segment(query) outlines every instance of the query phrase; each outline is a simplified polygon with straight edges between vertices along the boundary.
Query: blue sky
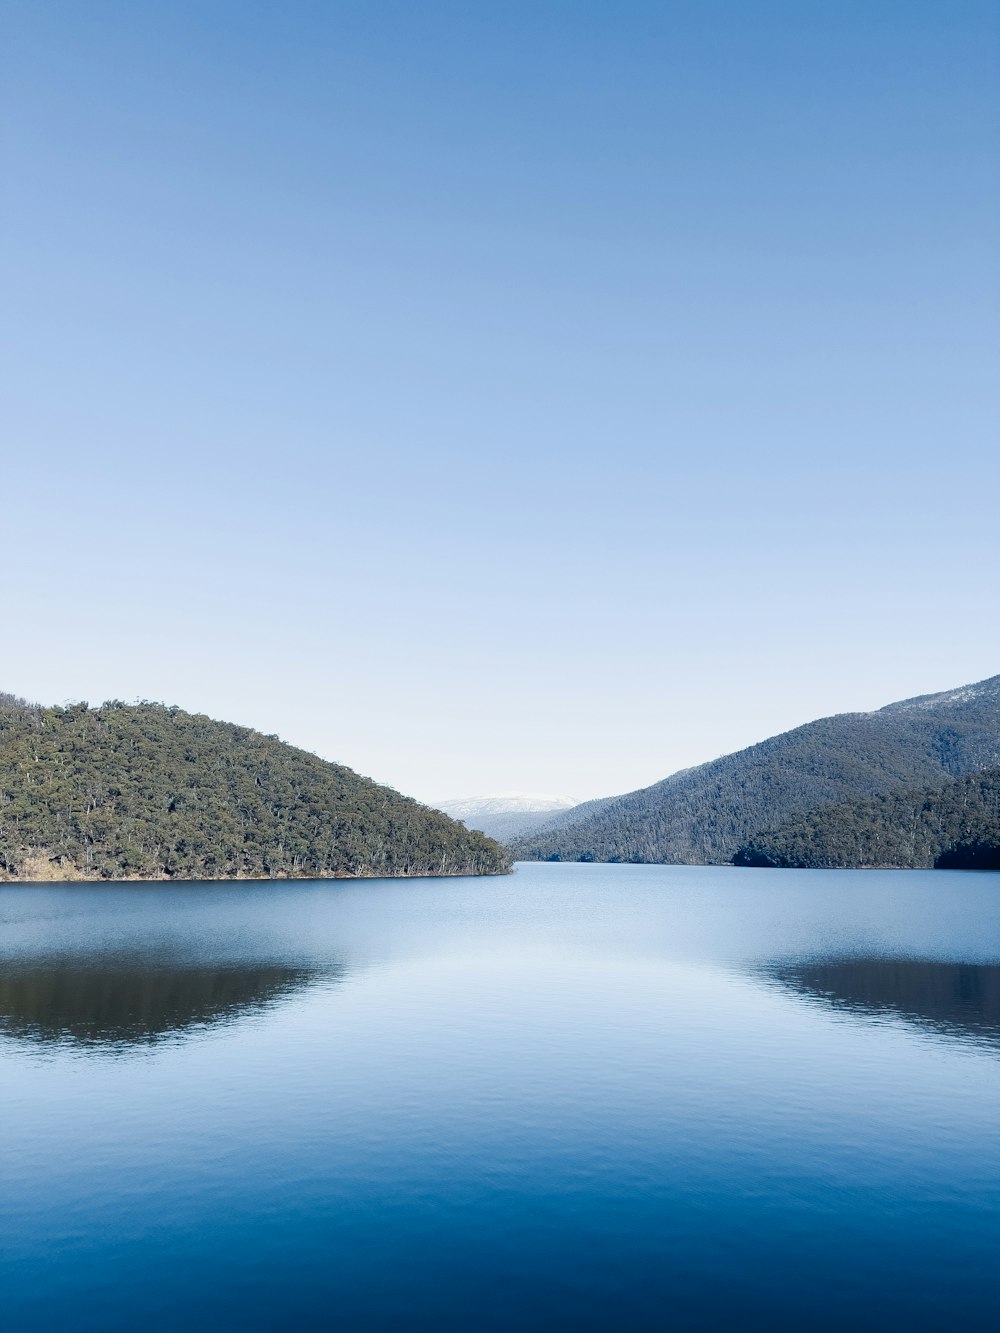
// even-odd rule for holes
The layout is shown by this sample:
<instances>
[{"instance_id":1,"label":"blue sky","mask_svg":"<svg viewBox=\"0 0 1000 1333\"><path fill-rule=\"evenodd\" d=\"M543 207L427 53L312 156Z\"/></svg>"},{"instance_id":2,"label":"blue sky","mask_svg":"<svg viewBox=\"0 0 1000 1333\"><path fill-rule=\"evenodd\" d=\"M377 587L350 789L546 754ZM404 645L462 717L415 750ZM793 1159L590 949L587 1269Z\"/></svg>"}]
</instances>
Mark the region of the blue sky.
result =
<instances>
[{"instance_id":1,"label":"blue sky","mask_svg":"<svg viewBox=\"0 0 1000 1333\"><path fill-rule=\"evenodd\" d=\"M42 700L152 697L261 727L427 799L521 788L587 797L631 788L813 717L955 685L998 672L998 170L1000 9L981 0L530 3L61 3L8 1L3 17L3 260L5 663L0 686Z\"/></svg>"}]
</instances>

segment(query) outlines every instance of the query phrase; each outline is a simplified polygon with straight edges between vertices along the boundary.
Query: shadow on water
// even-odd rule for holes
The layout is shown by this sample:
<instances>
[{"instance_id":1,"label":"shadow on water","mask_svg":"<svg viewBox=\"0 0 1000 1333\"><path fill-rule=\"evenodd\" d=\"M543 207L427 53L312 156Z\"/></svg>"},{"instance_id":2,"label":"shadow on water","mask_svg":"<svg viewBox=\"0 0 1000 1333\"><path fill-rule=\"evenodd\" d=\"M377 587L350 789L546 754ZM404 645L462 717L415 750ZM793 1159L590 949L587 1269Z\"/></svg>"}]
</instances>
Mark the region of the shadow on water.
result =
<instances>
[{"instance_id":1,"label":"shadow on water","mask_svg":"<svg viewBox=\"0 0 1000 1333\"><path fill-rule=\"evenodd\" d=\"M321 968L267 961L213 965L158 956L127 955L114 957L21 959L0 969L0 1034L40 1044L70 1045L96 1049L124 1049L177 1039L263 1012L317 982L339 980L345 969L329 966Z\"/></svg>"},{"instance_id":2,"label":"shadow on water","mask_svg":"<svg viewBox=\"0 0 1000 1333\"><path fill-rule=\"evenodd\" d=\"M848 957L772 964L763 969L767 977L804 998L825 1003L843 1011L870 1018L893 1017L939 1035L973 1041L994 1048L1000 1048L1000 965L915 959Z\"/></svg>"}]
</instances>

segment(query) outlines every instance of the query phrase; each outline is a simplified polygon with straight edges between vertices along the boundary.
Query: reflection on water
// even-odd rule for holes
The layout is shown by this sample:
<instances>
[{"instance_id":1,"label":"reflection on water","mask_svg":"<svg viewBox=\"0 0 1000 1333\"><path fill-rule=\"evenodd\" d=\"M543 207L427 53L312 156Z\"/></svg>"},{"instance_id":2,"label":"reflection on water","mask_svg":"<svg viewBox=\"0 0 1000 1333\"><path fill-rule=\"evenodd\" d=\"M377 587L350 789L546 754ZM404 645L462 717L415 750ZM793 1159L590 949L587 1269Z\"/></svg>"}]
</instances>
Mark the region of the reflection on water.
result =
<instances>
[{"instance_id":1,"label":"reflection on water","mask_svg":"<svg viewBox=\"0 0 1000 1333\"><path fill-rule=\"evenodd\" d=\"M871 1016L894 1015L924 1028L953 1037L974 1038L977 1042L1000 1046L1000 965L915 959L853 957L771 964L764 969L765 974L805 997L821 1000L855 1014Z\"/></svg>"},{"instance_id":2,"label":"reflection on water","mask_svg":"<svg viewBox=\"0 0 1000 1333\"><path fill-rule=\"evenodd\" d=\"M0 971L0 1033L41 1043L79 1044L92 1047L118 1047L150 1044L261 1011L311 984L319 975L318 968L263 961L215 966L165 958L136 955L111 958L22 959Z\"/></svg>"},{"instance_id":3,"label":"reflection on water","mask_svg":"<svg viewBox=\"0 0 1000 1333\"><path fill-rule=\"evenodd\" d=\"M437 1333L594 1333L731 1328L754 1333L926 1331L997 1322L1000 1238L1000 878L947 872L809 872L561 863L531 865L501 879L0 887L0 1165L4 1218L0 1263L4 1329L117 1333L342 1326L354 1333L433 1329Z\"/></svg>"}]
</instances>

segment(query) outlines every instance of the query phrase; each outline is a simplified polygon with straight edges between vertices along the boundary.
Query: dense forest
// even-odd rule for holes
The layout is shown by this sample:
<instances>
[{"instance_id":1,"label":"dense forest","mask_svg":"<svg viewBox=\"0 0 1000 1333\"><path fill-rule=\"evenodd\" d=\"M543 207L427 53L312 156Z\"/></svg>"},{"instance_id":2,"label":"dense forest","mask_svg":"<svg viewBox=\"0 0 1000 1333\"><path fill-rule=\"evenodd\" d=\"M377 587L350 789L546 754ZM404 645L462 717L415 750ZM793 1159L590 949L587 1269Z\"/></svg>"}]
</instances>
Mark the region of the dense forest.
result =
<instances>
[{"instance_id":1,"label":"dense forest","mask_svg":"<svg viewBox=\"0 0 1000 1333\"><path fill-rule=\"evenodd\" d=\"M895 792L864 801L832 804L797 817L774 831L756 836L738 851L733 861L739 865L814 868L872 867L1000 869L1000 767L952 781L938 787Z\"/></svg>"},{"instance_id":2,"label":"dense forest","mask_svg":"<svg viewBox=\"0 0 1000 1333\"><path fill-rule=\"evenodd\" d=\"M646 789L580 806L550 821L543 830L511 843L516 858L703 864L727 863L764 830L777 828L793 817L819 807L924 787L1000 764L1000 676L976 685L894 704L872 713L840 715L815 721L728 756L676 774Z\"/></svg>"},{"instance_id":3,"label":"dense forest","mask_svg":"<svg viewBox=\"0 0 1000 1333\"><path fill-rule=\"evenodd\" d=\"M349 770L250 729L154 703L39 707L7 695L0 696L0 878L205 878L494 874L509 870L509 854L496 843L441 814Z\"/></svg>"}]
</instances>

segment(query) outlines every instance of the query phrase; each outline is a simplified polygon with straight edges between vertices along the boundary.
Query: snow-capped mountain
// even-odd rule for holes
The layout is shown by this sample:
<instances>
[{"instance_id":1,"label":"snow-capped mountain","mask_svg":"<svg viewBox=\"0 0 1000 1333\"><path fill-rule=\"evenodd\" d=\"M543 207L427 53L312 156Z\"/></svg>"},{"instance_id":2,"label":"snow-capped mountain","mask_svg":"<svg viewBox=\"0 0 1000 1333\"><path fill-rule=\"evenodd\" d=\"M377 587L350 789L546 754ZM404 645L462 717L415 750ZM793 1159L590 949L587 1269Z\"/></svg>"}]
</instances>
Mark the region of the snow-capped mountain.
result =
<instances>
[{"instance_id":1,"label":"snow-capped mountain","mask_svg":"<svg viewBox=\"0 0 1000 1333\"><path fill-rule=\"evenodd\" d=\"M530 793L508 793L481 797L453 798L437 803L437 808L472 829L479 830L496 839L503 841L537 829L555 816L573 808L578 803L565 797Z\"/></svg>"}]
</instances>

